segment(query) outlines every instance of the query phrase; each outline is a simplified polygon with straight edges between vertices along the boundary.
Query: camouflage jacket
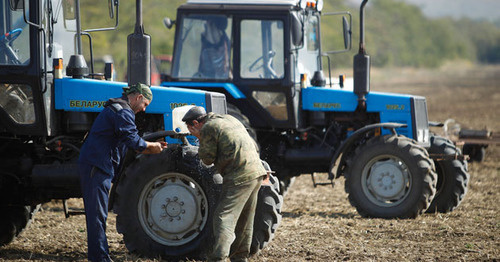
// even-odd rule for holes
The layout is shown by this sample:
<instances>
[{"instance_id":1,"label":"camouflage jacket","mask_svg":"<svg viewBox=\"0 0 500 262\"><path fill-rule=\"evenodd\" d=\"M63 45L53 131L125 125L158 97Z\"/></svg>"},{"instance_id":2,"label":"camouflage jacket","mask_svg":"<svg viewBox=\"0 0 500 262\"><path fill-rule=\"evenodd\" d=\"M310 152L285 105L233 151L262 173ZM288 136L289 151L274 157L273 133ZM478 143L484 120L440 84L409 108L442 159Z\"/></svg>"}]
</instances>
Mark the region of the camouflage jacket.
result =
<instances>
[{"instance_id":1,"label":"camouflage jacket","mask_svg":"<svg viewBox=\"0 0 500 262\"><path fill-rule=\"evenodd\" d=\"M211 164L213 163L224 179L224 184L229 184L237 185L267 174L258 155L256 144L250 136L244 126L235 118L229 115L220 115L209 112L207 119L200 132L199 158L206 164Z\"/></svg>"}]
</instances>

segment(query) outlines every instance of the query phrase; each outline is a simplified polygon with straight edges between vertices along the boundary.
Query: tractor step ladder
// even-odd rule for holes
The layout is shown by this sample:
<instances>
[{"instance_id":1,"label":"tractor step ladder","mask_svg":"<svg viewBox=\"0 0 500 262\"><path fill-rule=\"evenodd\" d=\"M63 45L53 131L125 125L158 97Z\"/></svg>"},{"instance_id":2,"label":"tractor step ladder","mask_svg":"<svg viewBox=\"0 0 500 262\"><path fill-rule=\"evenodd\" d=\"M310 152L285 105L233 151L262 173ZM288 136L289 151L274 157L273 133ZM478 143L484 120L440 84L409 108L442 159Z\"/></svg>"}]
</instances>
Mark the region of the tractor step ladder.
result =
<instances>
[{"instance_id":1,"label":"tractor step ladder","mask_svg":"<svg viewBox=\"0 0 500 262\"><path fill-rule=\"evenodd\" d=\"M311 180L312 178L313 185L315 188L319 185L320 186L324 186L331 185L333 189L335 183L334 183L333 179L328 179L331 181L329 182L316 182L314 175L314 173L315 172L311 173Z\"/></svg>"},{"instance_id":2,"label":"tractor step ladder","mask_svg":"<svg viewBox=\"0 0 500 262\"><path fill-rule=\"evenodd\" d=\"M85 211L83 210L70 210L67 204L67 199L64 199L63 202L63 208L65 217L68 218L73 215L84 215L85 213Z\"/></svg>"}]
</instances>

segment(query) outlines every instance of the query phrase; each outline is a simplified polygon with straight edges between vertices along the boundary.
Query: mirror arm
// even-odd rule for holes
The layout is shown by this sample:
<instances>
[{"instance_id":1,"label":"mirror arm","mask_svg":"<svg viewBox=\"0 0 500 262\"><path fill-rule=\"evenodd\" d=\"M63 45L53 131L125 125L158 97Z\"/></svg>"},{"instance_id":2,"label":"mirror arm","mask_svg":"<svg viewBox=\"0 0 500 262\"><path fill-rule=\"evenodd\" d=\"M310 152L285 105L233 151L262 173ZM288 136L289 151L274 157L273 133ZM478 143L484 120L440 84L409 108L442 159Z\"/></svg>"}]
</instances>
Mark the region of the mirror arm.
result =
<instances>
[{"instance_id":1,"label":"mirror arm","mask_svg":"<svg viewBox=\"0 0 500 262\"><path fill-rule=\"evenodd\" d=\"M104 28L88 29L82 31L88 33L91 32L108 31L114 30L118 27L119 23L119 1L116 1L115 10L116 16L115 25L112 27Z\"/></svg>"},{"instance_id":2,"label":"mirror arm","mask_svg":"<svg viewBox=\"0 0 500 262\"><path fill-rule=\"evenodd\" d=\"M321 56L326 57L327 57L328 63L329 80L330 84L330 88L332 88L332 84L331 71L331 61L330 56L326 53L322 53Z\"/></svg>"},{"instance_id":3,"label":"mirror arm","mask_svg":"<svg viewBox=\"0 0 500 262\"><path fill-rule=\"evenodd\" d=\"M85 31L80 34L86 36L87 36L89 40L90 60L90 65L91 75L94 75L94 63L93 50L92 39L91 35L87 32L85 32Z\"/></svg>"},{"instance_id":4,"label":"mirror arm","mask_svg":"<svg viewBox=\"0 0 500 262\"><path fill-rule=\"evenodd\" d=\"M326 51L325 53L328 54L334 54L347 52L351 50L352 48L352 16L350 12L345 11L343 12L335 12L323 13L322 16L331 15L348 15L349 17L349 26L348 31L350 40L349 43L349 48L343 49L345 50Z\"/></svg>"},{"instance_id":5,"label":"mirror arm","mask_svg":"<svg viewBox=\"0 0 500 262\"><path fill-rule=\"evenodd\" d=\"M29 20L26 14L26 0L23 0L23 16L25 23L33 26L39 29L43 28L41 26L41 25L33 23L34 22L29 21Z\"/></svg>"}]
</instances>

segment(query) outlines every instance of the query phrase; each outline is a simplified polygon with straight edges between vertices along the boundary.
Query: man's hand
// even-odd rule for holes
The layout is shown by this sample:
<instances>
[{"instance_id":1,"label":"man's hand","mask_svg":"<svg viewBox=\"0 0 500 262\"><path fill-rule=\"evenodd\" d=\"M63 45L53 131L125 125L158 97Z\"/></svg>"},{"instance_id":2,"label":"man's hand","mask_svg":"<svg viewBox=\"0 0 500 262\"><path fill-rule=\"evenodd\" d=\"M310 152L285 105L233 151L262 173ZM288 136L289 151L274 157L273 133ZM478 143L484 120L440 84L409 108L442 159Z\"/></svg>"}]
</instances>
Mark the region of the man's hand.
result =
<instances>
[{"instance_id":1,"label":"man's hand","mask_svg":"<svg viewBox=\"0 0 500 262\"><path fill-rule=\"evenodd\" d=\"M167 143L163 141L157 142L147 142L146 140L147 146L147 148L142 152L140 153L145 154L156 154L161 153L163 149L167 148Z\"/></svg>"}]
</instances>

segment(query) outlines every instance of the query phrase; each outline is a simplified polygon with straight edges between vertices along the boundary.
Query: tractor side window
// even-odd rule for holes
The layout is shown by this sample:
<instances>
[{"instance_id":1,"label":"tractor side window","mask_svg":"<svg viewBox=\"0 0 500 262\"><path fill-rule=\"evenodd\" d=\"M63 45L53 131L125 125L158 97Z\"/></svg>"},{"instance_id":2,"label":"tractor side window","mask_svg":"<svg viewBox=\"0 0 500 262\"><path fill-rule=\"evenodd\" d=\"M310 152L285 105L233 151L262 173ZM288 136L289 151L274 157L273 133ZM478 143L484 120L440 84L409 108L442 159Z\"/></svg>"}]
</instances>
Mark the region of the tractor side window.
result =
<instances>
[{"instance_id":1,"label":"tractor side window","mask_svg":"<svg viewBox=\"0 0 500 262\"><path fill-rule=\"evenodd\" d=\"M231 69L232 68L231 61L232 50L231 45L231 32L232 18L221 15L192 15L183 18L181 23L178 37L176 54L172 76L178 78L218 79L227 79L232 78Z\"/></svg>"},{"instance_id":2,"label":"tractor side window","mask_svg":"<svg viewBox=\"0 0 500 262\"><path fill-rule=\"evenodd\" d=\"M35 113L34 109L32 88L30 86L21 84L10 84L0 83L0 108L4 110L16 123L23 124L31 124L35 122Z\"/></svg>"},{"instance_id":3,"label":"tractor side window","mask_svg":"<svg viewBox=\"0 0 500 262\"><path fill-rule=\"evenodd\" d=\"M52 39L49 39L48 45L51 47L47 49L48 61L54 58L63 58L63 64L64 62L63 70L65 71L68 62L69 62L71 55L75 54L76 45L75 36L77 30L75 9L76 7L75 0L63 0L61 4L53 5L54 10L53 12L55 23L53 23L51 27ZM52 70L51 65L49 62L49 70Z\"/></svg>"},{"instance_id":4,"label":"tractor side window","mask_svg":"<svg viewBox=\"0 0 500 262\"><path fill-rule=\"evenodd\" d=\"M305 22L304 29L305 27L304 38L305 43L302 48L298 50L298 54L297 69L295 72L295 83L300 82L300 74L306 74L309 80L312 77L314 72L320 69L319 60L320 53L319 50L320 45L319 38L319 20L318 16L310 16Z\"/></svg>"},{"instance_id":5,"label":"tractor side window","mask_svg":"<svg viewBox=\"0 0 500 262\"><path fill-rule=\"evenodd\" d=\"M284 41L283 22L279 20L242 20L241 25L241 31L240 76L244 78L279 79L284 77Z\"/></svg>"},{"instance_id":6,"label":"tractor side window","mask_svg":"<svg viewBox=\"0 0 500 262\"><path fill-rule=\"evenodd\" d=\"M28 64L30 61L30 45L29 26L24 22L23 13L23 9L14 10L10 9L4 1L4 4L0 4L0 65L19 65ZM30 10L25 10L27 16ZM25 8L28 8L27 4Z\"/></svg>"},{"instance_id":7,"label":"tractor side window","mask_svg":"<svg viewBox=\"0 0 500 262\"><path fill-rule=\"evenodd\" d=\"M279 92L257 91L253 91L252 94L253 98L259 102L269 113L272 117L278 120L287 120L288 118L287 110L286 97L284 93Z\"/></svg>"},{"instance_id":8,"label":"tractor side window","mask_svg":"<svg viewBox=\"0 0 500 262\"><path fill-rule=\"evenodd\" d=\"M312 16L306 25L305 34L306 32L307 42L307 50L310 51L314 51L312 52L318 51L319 47L318 30L318 26L319 22L317 16Z\"/></svg>"}]
</instances>

